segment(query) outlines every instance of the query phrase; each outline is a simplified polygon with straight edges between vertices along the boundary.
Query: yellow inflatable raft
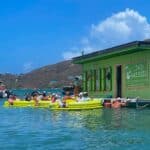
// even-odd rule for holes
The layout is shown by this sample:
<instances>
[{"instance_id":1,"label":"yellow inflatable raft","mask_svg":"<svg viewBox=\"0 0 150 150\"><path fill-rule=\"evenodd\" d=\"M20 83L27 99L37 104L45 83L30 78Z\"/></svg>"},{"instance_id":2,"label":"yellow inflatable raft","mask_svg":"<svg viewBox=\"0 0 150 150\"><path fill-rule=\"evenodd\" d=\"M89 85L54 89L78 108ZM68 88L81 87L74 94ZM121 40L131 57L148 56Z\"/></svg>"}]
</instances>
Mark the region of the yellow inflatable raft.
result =
<instances>
[{"instance_id":1,"label":"yellow inflatable raft","mask_svg":"<svg viewBox=\"0 0 150 150\"><path fill-rule=\"evenodd\" d=\"M98 100L88 100L90 101L86 101L80 102L72 101L66 102L66 103L65 107L62 107L58 106L57 108L56 104L54 108L54 106L50 106L50 109L55 110L82 110L95 109L102 108L102 101Z\"/></svg>"},{"instance_id":2,"label":"yellow inflatable raft","mask_svg":"<svg viewBox=\"0 0 150 150\"><path fill-rule=\"evenodd\" d=\"M35 101L31 100L32 101L18 100L20 99L16 100L13 102L13 105L9 104L9 102L7 101L4 102L4 107L37 107L45 108L49 108L50 106L57 107L59 106L58 103L51 103L51 101L39 101L38 105L37 106L35 105Z\"/></svg>"},{"instance_id":3,"label":"yellow inflatable raft","mask_svg":"<svg viewBox=\"0 0 150 150\"><path fill-rule=\"evenodd\" d=\"M4 107L33 107L46 108L50 108L52 110L80 110L85 109L83 110L90 109L97 109L102 107L102 102L99 100L91 100L82 102L78 102L74 100L67 100L65 105L62 108L58 102L53 103L50 101L39 101L38 105L36 106L34 101L33 100L29 101L21 100L15 100L13 103L13 105L9 104L9 102L7 101L4 102Z\"/></svg>"}]
</instances>

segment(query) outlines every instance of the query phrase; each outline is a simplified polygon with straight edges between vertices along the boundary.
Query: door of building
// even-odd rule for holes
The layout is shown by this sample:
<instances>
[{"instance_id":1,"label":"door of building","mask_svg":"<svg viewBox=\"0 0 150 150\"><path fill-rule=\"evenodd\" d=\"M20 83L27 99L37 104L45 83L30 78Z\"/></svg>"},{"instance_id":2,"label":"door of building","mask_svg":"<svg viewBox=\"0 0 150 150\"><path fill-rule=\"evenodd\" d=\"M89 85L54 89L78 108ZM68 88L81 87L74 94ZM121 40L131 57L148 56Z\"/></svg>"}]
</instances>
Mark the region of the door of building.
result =
<instances>
[{"instance_id":1,"label":"door of building","mask_svg":"<svg viewBox=\"0 0 150 150\"><path fill-rule=\"evenodd\" d=\"M116 83L117 81L116 85L116 89L117 87L116 92L117 90L116 95L118 97L122 97L122 66L121 65L117 65L116 68Z\"/></svg>"}]
</instances>

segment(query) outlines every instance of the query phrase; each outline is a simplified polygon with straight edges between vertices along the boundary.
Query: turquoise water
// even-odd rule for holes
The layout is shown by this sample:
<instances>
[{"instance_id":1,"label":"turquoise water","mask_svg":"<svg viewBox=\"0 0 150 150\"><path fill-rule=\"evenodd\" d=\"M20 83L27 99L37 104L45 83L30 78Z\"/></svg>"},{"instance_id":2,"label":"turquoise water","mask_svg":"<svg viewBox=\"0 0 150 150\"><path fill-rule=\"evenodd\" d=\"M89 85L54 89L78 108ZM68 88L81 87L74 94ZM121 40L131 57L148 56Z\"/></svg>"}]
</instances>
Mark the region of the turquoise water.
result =
<instances>
[{"instance_id":1,"label":"turquoise water","mask_svg":"<svg viewBox=\"0 0 150 150\"><path fill-rule=\"evenodd\" d=\"M131 109L123 108L125 109L103 109L83 111L51 111L48 109L26 108L4 108L2 107L4 100L0 100L0 105L0 150L65 150L115 150L122 150L126 149L135 150L139 149L144 150L148 150L150 143L150 110L148 109L141 110Z\"/></svg>"}]
</instances>

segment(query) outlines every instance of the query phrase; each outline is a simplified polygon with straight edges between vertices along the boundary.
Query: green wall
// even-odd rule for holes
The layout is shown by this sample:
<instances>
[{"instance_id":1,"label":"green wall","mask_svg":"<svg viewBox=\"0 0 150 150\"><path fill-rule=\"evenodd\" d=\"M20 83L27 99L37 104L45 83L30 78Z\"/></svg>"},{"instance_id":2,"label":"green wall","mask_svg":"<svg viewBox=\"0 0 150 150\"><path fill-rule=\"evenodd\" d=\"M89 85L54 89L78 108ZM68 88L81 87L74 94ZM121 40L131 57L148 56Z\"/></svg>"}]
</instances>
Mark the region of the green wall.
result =
<instances>
[{"instance_id":1,"label":"green wall","mask_svg":"<svg viewBox=\"0 0 150 150\"><path fill-rule=\"evenodd\" d=\"M94 79L92 76L90 83L87 84L92 85L92 88L88 91L90 95L90 96L97 97L108 97L113 96L111 97L116 97L116 66L121 64L122 68L122 97L139 97L143 99L150 99L150 53L150 49L143 49L143 50L135 52L131 54L126 54L119 56L115 56L111 58L103 59L102 58L98 60L84 63L83 66L83 74L86 72L91 72L94 70L99 70L99 69L103 71L105 67L106 68L110 67L111 69L112 76L111 77L112 84L112 88L108 90L105 90L102 86L100 91L100 89L92 90L94 81ZM103 76L104 74L102 72L101 78L101 82L105 82L103 80ZM83 85L85 88L85 83L83 80ZM87 90L86 88L83 90Z\"/></svg>"}]
</instances>

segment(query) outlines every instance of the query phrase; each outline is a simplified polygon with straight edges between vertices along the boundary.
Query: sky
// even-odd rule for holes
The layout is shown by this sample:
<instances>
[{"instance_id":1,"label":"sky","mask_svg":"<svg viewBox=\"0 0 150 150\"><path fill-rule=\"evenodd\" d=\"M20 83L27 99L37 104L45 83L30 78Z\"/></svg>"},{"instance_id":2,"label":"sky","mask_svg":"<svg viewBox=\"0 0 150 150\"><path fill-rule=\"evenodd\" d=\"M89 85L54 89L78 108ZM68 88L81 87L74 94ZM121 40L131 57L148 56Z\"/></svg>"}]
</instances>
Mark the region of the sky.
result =
<instances>
[{"instance_id":1,"label":"sky","mask_svg":"<svg viewBox=\"0 0 150 150\"><path fill-rule=\"evenodd\" d=\"M146 0L72 0L8 0L4 1L0 0L0 73L10 73L15 74L26 73L43 66L57 63L81 55L83 50L85 54L111 47L117 45L137 40L142 40L150 38L150 12L149 14L150 2Z\"/></svg>"}]
</instances>

